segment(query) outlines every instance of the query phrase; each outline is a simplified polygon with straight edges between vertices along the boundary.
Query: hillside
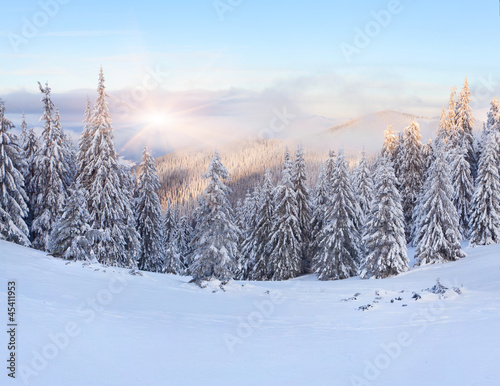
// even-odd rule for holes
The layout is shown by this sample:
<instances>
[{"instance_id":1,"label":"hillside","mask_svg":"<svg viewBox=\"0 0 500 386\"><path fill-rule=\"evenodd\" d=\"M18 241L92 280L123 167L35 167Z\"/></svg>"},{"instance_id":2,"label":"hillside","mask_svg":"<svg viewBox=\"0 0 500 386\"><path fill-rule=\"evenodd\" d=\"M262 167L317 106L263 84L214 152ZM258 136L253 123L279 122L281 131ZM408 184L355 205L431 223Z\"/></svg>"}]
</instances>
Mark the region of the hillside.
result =
<instances>
[{"instance_id":1,"label":"hillside","mask_svg":"<svg viewBox=\"0 0 500 386\"><path fill-rule=\"evenodd\" d=\"M16 281L17 375L15 380L7 379L5 364L0 371L1 383L7 385L102 385L330 385L471 385L492 386L500 384L500 371L497 358L500 336L497 329L500 322L500 245L467 249L468 257L456 262L417 268L397 277L380 280L362 280L358 278L320 283L312 274L284 282L231 282L221 288L215 282L203 290L189 282L189 277L149 273L133 276L124 269L82 265L53 258L36 251L0 240L0 299L6 320L7 281ZM435 285L437 277L448 289L443 296L424 290ZM8 334L2 333L0 341L5 361ZM367 311L360 311L359 306L372 305ZM422 296L418 301L412 298L414 292Z\"/></svg>"}]
</instances>

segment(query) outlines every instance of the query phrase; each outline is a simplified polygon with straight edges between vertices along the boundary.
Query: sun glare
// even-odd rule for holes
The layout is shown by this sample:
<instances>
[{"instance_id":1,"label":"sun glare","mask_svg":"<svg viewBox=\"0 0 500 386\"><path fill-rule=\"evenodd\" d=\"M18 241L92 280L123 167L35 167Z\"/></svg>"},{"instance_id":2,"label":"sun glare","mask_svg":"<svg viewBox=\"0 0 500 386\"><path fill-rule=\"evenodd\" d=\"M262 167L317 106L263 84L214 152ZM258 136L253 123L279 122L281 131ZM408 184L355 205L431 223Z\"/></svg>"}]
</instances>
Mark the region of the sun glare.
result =
<instances>
[{"instance_id":1,"label":"sun glare","mask_svg":"<svg viewBox=\"0 0 500 386\"><path fill-rule=\"evenodd\" d=\"M164 113L159 112L157 113L149 113L146 118L147 122L152 125L161 125L169 123L170 120L168 116Z\"/></svg>"}]
</instances>

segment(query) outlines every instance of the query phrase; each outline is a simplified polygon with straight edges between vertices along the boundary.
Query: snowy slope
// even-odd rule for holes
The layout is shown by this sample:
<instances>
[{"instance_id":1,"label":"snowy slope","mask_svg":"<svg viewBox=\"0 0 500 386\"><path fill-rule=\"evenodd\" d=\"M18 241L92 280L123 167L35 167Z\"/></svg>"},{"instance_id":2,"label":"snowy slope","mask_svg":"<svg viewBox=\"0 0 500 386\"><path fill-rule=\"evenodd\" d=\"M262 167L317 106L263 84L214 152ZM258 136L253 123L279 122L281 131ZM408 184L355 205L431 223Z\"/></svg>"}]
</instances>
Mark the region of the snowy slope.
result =
<instances>
[{"instance_id":1,"label":"snowy slope","mask_svg":"<svg viewBox=\"0 0 500 386\"><path fill-rule=\"evenodd\" d=\"M3 364L0 374L1 385L293 385L500 385L498 358L500 351L500 245L467 249L468 257L458 262L417 268L396 278L363 281L358 278L332 282L319 282L311 275L284 282L233 282L226 285L223 292L215 283L204 289L188 283L188 278L150 273L135 277L123 269L84 266L55 259L37 251L0 241L0 308L2 324L7 325L7 280L17 280L17 380L6 377L7 334L1 334L0 342ZM438 276L449 289L444 298L424 290L434 285ZM368 311L359 311L359 306L373 304ZM421 300L411 299L414 291L421 295ZM356 299L342 301L357 293ZM451 287L459 288L461 295L454 292Z\"/></svg>"}]
</instances>

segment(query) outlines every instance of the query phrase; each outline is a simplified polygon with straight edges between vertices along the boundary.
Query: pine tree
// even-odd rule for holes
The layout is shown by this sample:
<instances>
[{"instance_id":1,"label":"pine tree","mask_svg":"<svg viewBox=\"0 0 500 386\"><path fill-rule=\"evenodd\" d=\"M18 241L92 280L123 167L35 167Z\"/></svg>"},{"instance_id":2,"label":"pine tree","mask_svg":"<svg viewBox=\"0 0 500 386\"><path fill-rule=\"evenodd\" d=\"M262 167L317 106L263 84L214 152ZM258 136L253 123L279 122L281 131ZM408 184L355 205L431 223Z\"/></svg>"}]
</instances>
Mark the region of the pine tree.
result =
<instances>
[{"instance_id":1,"label":"pine tree","mask_svg":"<svg viewBox=\"0 0 500 386\"><path fill-rule=\"evenodd\" d=\"M302 272L301 255L301 241L302 243L298 213L297 195L293 188L292 178L291 174L292 168L291 162L288 150L286 150L284 160L281 183L276 186L274 194L274 210L273 214L274 218L271 234L269 264L269 272L271 276L271 280L286 280L297 276Z\"/></svg>"},{"instance_id":2,"label":"pine tree","mask_svg":"<svg viewBox=\"0 0 500 386\"><path fill-rule=\"evenodd\" d=\"M253 193L247 192L246 197L241 209L241 213L239 214L240 222L239 227L241 231L240 236L239 244L241 247L238 256L236 279L240 280L244 280L248 279L252 267L253 261L251 260L250 251L244 247L245 242L256 229L258 220L258 210L260 197L258 185L254 189Z\"/></svg>"},{"instance_id":3,"label":"pine tree","mask_svg":"<svg viewBox=\"0 0 500 386\"><path fill-rule=\"evenodd\" d=\"M165 237L165 249L166 253L165 264L165 273L182 274L185 272L185 268L182 262L178 244L179 240L179 233L178 220L174 209L169 202L164 216L163 226Z\"/></svg>"},{"instance_id":4,"label":"pine tree","mask_svg":"<svg viewBox=\"0 0 500 386\"><path fill-rule=\"evenodd\" d=\"M326 185L328 190L328 194L331 196L333 187L332 186L333 182L334 184L335 166L336 156L334 151L331 150L327 159L325 162L325 166L324 169Z\"/></svg>"},{"instance_id":5,"label":"pine tree","mask_svg":"<svg viewBox=\"0 0 500 386\"><path fill-rule=\"evenodd\" d=\"M22 172L27 166L23 158L23 152L17 141L16 136L8 131L14 127L12 122L5 117L5 106L3 100L0 99L0 238L5 240L14 242L21 245L29 246L28 228L24 220L28 214L27 197L24 188L24 178Z\"/></svg>"},{"instance_id":6,"label":"pine tree","mask_svg":"<svg viewBox=\"0 0 500 386\"><path fill-rule=\"evenodd\" d=\"M60 117L59 112L56 108L53 123L54 131L58 134L56 134L60 139L61 143L62 155L62 161L63 159L65 173L64 174L64 179L65 189L68 190L74 180L76 176L76 153L71 138L68 137L64 131L60 122Z\"/></svg>"},{"instance_id":7,"label":"pine tree","mask_svg":"<svg viewBox=\"0 0 500 386\"><path fill-rule=\"evenodd\" d=\"M62 214L64 205L67 199L67 163L65 159L66 152L63 146L62 132L59 125L55 125L54 117L54 106L51 100L50 94L51 90L47 83L44 88L39 82L40 90L42 94L42 99L44 112L40 120L44 121L44 126L40 142L38 151L35 158L35 173L31 182L30 190L36 193L36 197L33 204L34 208L32 230L33 246L38 249L43 250L47 250L47 244L56 222Z\"/></svg>"},{"instance_id":8,"label":"pine tree","mask_svg":"<svg viewBox=\"0 0 500 386\"><path fill-rule=\"evenodd\" d=\"M362 266L360 277L364 279L371 278L383 278L396 275L409 269L409 263L406 247L404 217L401 204L401 197L397 187L397 183L392 162L384 156L378 159L375 181L375 195L369 216L363 240L366 256Z\"/></svg>"},{"instance_id":9,"label":"pine tree","mask_svg":"<svg viewBox=\"0 0 500 386\"><path fill-rule=\"evenodd\" d=\"M232 209L227 197L229 189L223 181L229 181L229 176L227 170L221 161L219 154L216 152L209 166L208 172L204 175L209 181L195 214L197 222L194 237L191 244L194 251L193 263L190 267L190 272L196 282L215 278L224 281L233 278L236 270L237 252L237 244L241 232L235 224Z\"/></svg>"},{"instance_id":10,"label":"pine tree","mask_svg":"<svg viewBox=\"0 0 500 386\"><path fill-rule=\"evenodd\" d=\"M36 155L38 151L38 140L33 128L28 129L23 113L22 149L24 153L24 158L28 166L23 171L26 195L28 200L27 202L29 211L26 219L26 223L29 229L31 228L34 212L34 208L36 197L36 191L32 188L34 188L32 181L36 173Z\"/></svg>"},{"instance_id":11,"label":"pine tree","mask_svg":"<svg viewBox=\"0 0 500 386\"><path fill-rule=\"evenodd\" d=\"M466 147L461 147L450 150L451 154L451 174L453 189L453 203L459 216L460 233L466 238L469 234L469 223L471 212L471 202L474 189L473 181L472 180L471 167L467 159L468 155Z\"/></svg>"},{"instance_id":12,"label":"pine tree","mask_svg":"<svg viewBox=\"0 0 500 386\"><path fill-rule=\"evenodd\" d=\"M388 157L388 159L394 162L398 146L399 146L399 139L397 134L393 130L391 125L388 125L386 130L384 132L384 140L381 153L383 156Z\"/></svg>"},{"instance_id":13,"label":"pine tree","mask_svg":"<svg viewBox=\"0 0 500 386\"><path fill-rule=\"evenodd\" d=\"M189 271L189 268L191 264L190 255L191 257L192 253L190 246L191 240L191 236L192 228L187 216L182 216L179 220L178 232L177 237L177 243L180 255L181 263L184 268L183 274Z\"/></svg>"},{"instance_id":14,"label":"pine tree","mask_svg":"<svg viewBox=\"0 0 500 386\"><path fill-rule=\"evenodd\" d=\"M301 144L297 148L295 155L295 159L292 174L292 185L296 195L297 201L299 229L300 233L302 257L302 272L307 272L310 268L312 256L308 253L311 240L311 214L310 193L307 184L307 174L303 148Z\"/></svg>"},{"instance_id":15,"label":"pine tree","mask_svg":"<svg viewBox=\"0 0 500 386\"><path fill-rule=\"evenodd\" d=\"M113 131L105 89L103 72L101 67L99 78L98 95L94 107L91 120L92 127L89 131L92 135L86 155L79 154L78 159L86 158L87 162L84 169L80 171L79 178L82 187L85 191L91 220L90 224L96 236L93 248L95 256L100 263L105 265L134 268L137 266L136 257L139 246L139 236L134 227L135 223L131 208L130 178L120 164L113 144ZM80 151L84 150L80 147Z\"/></svg>"},{"instance_id":16,"label":"pine tree","mask_svg":"<svg viewBox=\"0 0 500 386\"><path fill-rule=\"evenodd\" d=\"M158 175L154 160L145 146L143 152L137 182L134 193L134 208L137 225L137 229L141 241L138 256L138 268L142 270L154 272L163 272L165 264L165 251L163 229L160 200L157 193L160 186Z\"/></svg>"},{"instance_id":17,"label":"pine tree","mask_svg":"<svg viewBox=\"0 0 500 386\"><path fill-rule=\"evenodd\" d=\"M248 278L252 280L268 280L272 278L272 273L269 265L271 234L274 221L273 216L273 195L274 187L270 170L268 169L265 174L263 184L260 190L260 196L258 201L256 214L257 224L246 237L242 245L242 253L248 260Z\"/></svg>"},{"instance_id":18,"label":"pine tree","mask_svg":"<svg viewBox=\"0 0 500 386\"><path fill-rule=\"evenodd\" d=\"M402 199L403 210L405 217L405 232L407 242L411 242L411 235L413 212L415 208L423 183L425 167L425 163L422 150L421 136L418 123L412 122L409 126L404 129L403 150L402 162L400 165L401 170L400 183L400 188Z\"/></svg>"},{"instance_id":19,"label":"pine tree","mask_svg":"<svg viewBox=\"0 0 500 386\"><path fill-rule=\"evenodd\" d=\"M88 152L91 145L91 142L94 135L96 126L92 124L92 110L91 103L89 97L87 97L87 102L83 120L84 126L79 142L79 146L76 159L77 159L77 177L80 182L83 186L88 186L90 183L91 176L84 175L84 171L87 171L87 158L89 154Z\"/></svg>"},{"instance_id":20,"label":"pine tree","mask_svg":"<svg viewBox=\"0 0 500 386\"><path fill-rule=\"evenodd\" d=\"M425 167L424 176L429 169L431 165L434 160L434 150L432 140L430 138L427 144L423 146L422 151Z\"/></svg>"},{"instance_id":21,"label":"pine tree","mask_svg":"<svg viewBox=\"0 0 500 386\"><path fill-rule=\"evenodd\" d=\"M500 243L500 180L498 168L500 164L500 131L491 131L487 137L487 141L480 159L474 194L472 202L473 209L471 221L471 227L472 231L471 240L471 245L487 245L495 243ZM500 125L500 122L496 124Z\"/></svg>"},{"instance_id":22,"label":"pine tree","mask_svg":"<svg viewBox=\"0 0 500 386\"><path fill-rule=\"evenodd\" d=\"M442 152L437 152L436 158L430 169L424 185L419 212L416 244L417 244L415 257L417 261L415 265L421 265L458 260L460 258L465 257L465 253L461 249L460 243L461 235L459 229L459 218L455 207L452 202L453 192L451 181L449 166L446 160L446 155Z\"/></svg>"},{"instance_id":23,"label":"pine tree","mask_svg":"<svg viewBox=\"0 0 500 386\"><path fill-rule=\"evenodd\" d=\"M470 98L471 94L468 83L467 78L465 78L463 88L460 93L457 105L456 116L457 125L459 126L459 131L462 137L460 142L462 148L465 148L466 156L466 160L469 165L470 173L472 174L472 178L476 175L477 169L477 162L475 156L474 143L473 128L474 120L470 106Z\"/></svg>"},{"instance_id":24,"label":"pine tree","mask_svg":"<svg viewBox=\"0 0 500 386\"><path fill-rule=\"evenodd\" d=\"M84 191L77 182L70 188L70 193L67 201L64 206L64 210L62 215L58 220L50 236L48 244L48 249L52 255L69 260L80 261L78 260L88 261L92 261L91 248L92 238L91 229L89 224L90 218L87 208Z\"/></svg>"},{"instance_id":25,"label":"pine tree","mask_svg":"<svg viewBox=\"0 0 500 386\"><path fill-rule=\"evenodd\" d=\"M320 240L320 235L325 223L325 216L326 208L329 203L331 198L330 185L327 180L326 173L325 172L326 164L323 164L320 169L313 197L313 211L311 224L312 234L312 238L310 252L313 257L318 253Z\"/></svg>"},{"instance_id":26,"label":"pine tree","mask_svg":"<svg viewBox=\"0 0 500 386\"><path fill-rule=\"evenodd\" d=\"M369 167L367 162L366 157L365 151L363 151L359 164L354 174L353 180L355 193L358 200L361 213L360 219L363 224L365 223L364 219L366 219L371 207L371 202L373 198L373 181L372 174Z\"/></svg>"},{"instance_id":27,"label":"pine tree","mask_svg":"<svg viewBox=\"0 0 500 386\"><path fill-rule=\"evenodd\" d=\"M339 153L335 165L335 172L332 180L334 181L331 202L325 214L326 223L319 236L320 240L318 253L313 260L313 269L317 274L319 280L332 280L348 278L356 275L360 261L360 253L359 249L360 239L359 221L358 217L360 210L352 187L347 163L344 158L343 153Z\"/></svg>"}]
</instances>

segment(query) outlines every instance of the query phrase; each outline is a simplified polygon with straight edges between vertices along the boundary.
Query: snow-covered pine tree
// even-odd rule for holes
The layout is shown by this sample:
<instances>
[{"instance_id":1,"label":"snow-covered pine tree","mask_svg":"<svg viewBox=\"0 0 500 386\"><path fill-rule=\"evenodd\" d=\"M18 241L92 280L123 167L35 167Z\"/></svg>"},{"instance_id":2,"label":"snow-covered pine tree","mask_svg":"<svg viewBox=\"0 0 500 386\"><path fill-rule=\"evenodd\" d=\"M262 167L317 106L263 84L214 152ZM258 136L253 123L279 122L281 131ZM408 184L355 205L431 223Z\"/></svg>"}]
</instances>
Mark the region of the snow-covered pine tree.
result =
<instances>
[{"instance_id":1,"label":"snow-covered pine tree","mask_svg":"<svg viewBox=\"0 0 500 386\"><path fill-rule=\"evenodd\" d=\"M340 152L335 163L335 172L333 178L334 183L331 201L325 214L325 224L320 234L319 250L313 260L313 269L320 280L332 280L348 278L357 274L360 258L360 245L361 241L358 216L360 211L351 182L347 163L342 152Z\"/></svg>"},{"instance_id":2,"label":"snow-covered pine tree","mask_svg":"<svg viewBox=\"0 0 500 386\"><path fill-rule=\"evenodd\" d=\"M384 140L381 152L382 156L389 157L388 159L394 162L397 150L399 144L399 140L398 136L394 130L393 130L391 125L388 125L386 130L384 132Z\"/></svg>"},{"instance_id":3,"label":"snow-covered pine tree","mask_svg":"<svg viewBox=\"0 0 500 386\"><path fill-rule=\"evenodd\" d=\"M309 271L312 257L309 252L311 240L311 213L310 192L307 183L307 174L303 146L299 145L296 150L294 163L292 173L292 185L296 194L298 213L298 218L301 242L302 260L302 272L304 273Z\"/></svg>"},{"instance_id":4,"label":"snow-covered pine tree","mask_svg":"<svg viewBox=\"0 0 500 386\"><path fill-rule=\"evenodd\" d=\"M500 180L498 168L500 164L500 131L493 130L488 134L486 144L483 145L483 150L479 164L478 173L472 204L473 209L471 219L471 245L487 245L495 243L500 243ZM500 125L499 121L496 125Z\"/></svg>"},{"instance_id":5,"label":"snow-covered pine tree","mask_svg":"<svg viewBox=\"0 0 500 386\"><path fill-rule=\"evenodd\" d=\"M67 160L65 160L66 153L64 148L61 127L56 125L54 119L54 108L50 94L51 90L47 83L44 88L39 82L39 87L42 94L43 114L40 120L44 122L44 126L35 160L35 173L31 182L30 190L35 193L33 220L31 229L34 247L41 250L47 250L47 244L56 222L62 214L64 205L67 199Z\"/></svg>"},{"instance_id":6,"label":"snow-covered pine tree","mask_svg":"<svg viewBox=\"0 0 500 386\"><path fill-rule=\"evenodd\" d=\"M425 161L423 156L420 130L417 122L412 122L409 126L404 129L404 136L402 149L402 153L400 168L400 190L402 197L403 210L405 217L405 229L406 239L408 243L411 241L411 235L413 212L417 202L423 183L425 168Z\"/></svg>"},{"instance_id":7,"label":"snow-covered pine tree","mask_svg":"<svg viewBox=\"0 0 500 386\"><path fill-rule=\"evenodd\" d=\"M17 140L16 136L9 132L14 126L12 122L5 117L5 106L3 100L0 99L0 239L11 241L24 246L29 246L28 228L24 220L28 214L27 197L24 188L24 179L22 171L27 169L27 165L23 157L23 151Z\"/></svg>"},{"instance_id":8,"label":"snow-covered pine tree","mask_svg":"<svg viewBox=\"0 0 500 386\"><path fill-rule=\"evenodd\" d=\"M86 108L83 121L84 127L80 137L79 142L78 150L76 158L77 162L77 177L82 186L88 186L90 183L91 176L84 175L82 171L86 170L87 162L88 152L96 127L92 123L92 109L90 100L88 96L87 97Z\"/></svg>"},{"instance_id":9,"label":"snow-covered pine tree","mask_svg":"<svg viewBox=\"0 0 500 386\"><path fill-rule=\"evenodd\" d=\"M91 220L90 224L96 236L94 241L93 248L95 256L100 263L105 265L134 268L138 265L136 259L139 243L139 235L135 229L131 206L131 196L129 186L128 177L119 161L113 142L113 131L105 89L103 72L101 67L99 78L98 93L94 106L91 120L92 128L88 131L92 133L86 155L79 155L78 159L84 156L87 161L84 169L80 171L80 177L87 176L79 181L85 191Z\"/></svg>"},{"instance_id":10,"label":"snow-covered pine tree","mask_svg":"<svg viewBox=\"0 0 500 386\"><path fill-rule=\"evenodd\" d=\"M472 114L472 110L470 107L471 92L470 92L467 78L465 78L464 84L459 96L457 105L456 116L457 125L459 126L459 132L461 133L462 137L461 143L462 147L466 149L466 160L469 164L469 166L472 176L475 176L477 171L477 162L475 154L473 130L474 118Z\"/></svg>"},{"instance_id":11,"label":"snow-covered pine tree","mask_svg":"<svg viewBox=\"0 0 500 386\"><path fill-rule=\"evenodd\" d=\"M177 245L178 245L182 266L185 267L183 273L189 272L189 267L191 264L191 259L192 253L190 248L192 227L191 226L187 216L182 216L179 220Z\"/></svg>"},{"instance_id":12,"label":"snow-covered pine tree","mask_svg":"<svg viewBox=\"0 0 500 386\"><path fill-rule=\"evenodd\" d=\"M331 197L333 187L332 186L334 180L335 170L335 166L336 156L334 151L330 149L329 154L327 160L326 159L324 169L326 185L328 190L328 195Z\"/></svg>"},{"instance_id":13,"label":"snow-covered pine tree","mask_svg":"<svg viewBox=\"0 0 500 386\"><path fill-rule=\"evenodd\" d=\"M378 158L375 180L374 200L369 215L363 239L365 255L360 274L362 279L375 278L383 278L396 275L409 269L409 263L405 238L405 227L400 194L397 188L397 183L392 162L385 156Z\"/></svg>"},{"instance_id":14,"label":"snow-covered pine tree","mask_svg":"<svg viewBox=\"0 0 500 386\"><path fill-rule=\"evenodd\" d=\"M66 190L68 190L74 180L76 176L76 152L72 141L70 137L68 137L64 131L60 122L60 115L58 109L56 109L54 114L53 125L55 132L58 132L57 136L61 137L61 146L63 153L62 157L64 164L65 173L64 174L64 181Z\"/></svg>"},{"instance_id":15,"label":"snow-covered pine tree","mask_svg":"<svg viewBox=\"0 0 500 386\"><path fill-rule=\"evenodd\" d=\"M52 255L69 260L80 261L78 260L88 261L92 261L92 252L91 248L92 240L91 229L89 224L90 218L87 208L87 204L84 191L77 181L70 187L68 199L64 206L64 210L61 216L56 223L49 239L48 248Z\"/></svg>"},{"instance_id":16,"label":"snow-covered pine tree","mask_svg":"<svg viewBox=\"0 0 500 386\"><path fill-rule=\"evenodd\" d=\"M33 128L27 128L23 113L23 124L22 147L24 154L24 158L28 166L24 170L24 182L26 194L28 201L27 201L29 212L25 222L30 230L33 219L34 209L34 205L36 198L36 191L34 191L32 181L36 172L36 166L35 162L38 149L38 140Z\"/></svg>"},{"instance_id":17,"label":"snow-covered pine tree","mask_svg":"<svg viewBox=\"0 0 500 386\"><path fill-rule=\"evenodd\" d=\"M427 144L423 146L422 151L423 156L425 165L425 169L424 176L429 169L434 159L434 150L432 140L430 138Z\"/></svg>"},{"instance_id":18,"label":"snow-covered pine tree","mask_svg":"<svg viewBox=\"0 0 500 386\"><path fill-rule=\"evenodd\" d=\"M401 193L401 184L403 171L402 170L402 166L405 160L404 141L404 131L397 134L398 139L397 143L394 148L394 154L392 158L394 166L395 173L398 183L398 187Z\"/></svg>"},{"instance_id":19,"label":"snow-covered pine tree","mask_svg":"<svg viewBox=\"0 0 500 386\"><path fill-rule=\"evenodd\" d=\"M274 219L271 232L269 264L269 272L272 280L286 280L297 276L302 272L301 245L301 237L300 226L298 216L298 210L297 195L293 188L292 177L291 173L292 169L290 155L286 149L284 160L281 183L276 186L274 193L274 210L273 215Z\"/></svg>"},{"instance_id":20,"label":"snow-covered pine tree","mask_svg":"<svg viewBox=\"0 0 500 386\"><path fill-rule=\"evenodd\" d=\"M239 215L240 223L239 227L241 232L239 241L240 251L238 255L236 279L241 280L247 280L252 268L252 262L249 249L244 247L245 242L250 236L256 228L258 220L258 210L260 203L260 190L257 184L251 194L248 190L247 193Z\"/></svg>"},{"instance_id":21,"label":"snow-covered pine tree","mask_svg":"<svg viewBox=\"0 0 500 386\"><path fill-rule=\"evenodd\" d=\"M313 257L318 253L320 239L319 238L325 222L326 207L330 202L331 196L330 185L327 180L325 170L327 164L323 164L320 168L318 177L313 195L313 210L311 224L311 233L312 231L310 252Z\"/></svg>"},{"instance_id":22,"label":"snow-covered pine tree","mask_svg":"<svg viewBox=\"0 0 500 386\"><path fill-rule=\"evenodd\" d=\"M353 180L354 188L361 212L360 219L361 223L364 224L370 210L371 204L373 198L374 190L372 174L367 161L365 151L363 150L361 158L359 164L354 173ZM384 150L382 153L384 154ZM389 154L388 152L385 153Z\"/></svg>"},{"instance_id":23,"label":"snow-covered pine tree","mask_svg":"<svg viewBox=\"0 0 500 386\"><path fill-rule=\"evenodd\" d=\"M450 149L451 156L449 158L451 161L451 179L453 187L453 203L457 211L459 218L460 232L463 237L467 238L469 234L469 223L471 212L471 202L474 190L474 187L472 179L471 167L468 161L468 149L464 146Z\"/></svg>"},{"instance_id":24,"label":"snow-covered pine tree","mask_svg":"<svg viewBox=\"0 0 500 386\"><path fill-rule=\"evenodd\" d=\"M165 250L163 228L161 212L161 204L157 193L159 189L160 185L154 159L145 147L142 154L142 160L139 169L138 177L134 192L134 206L135 216L137 223L137 230L141 239L138 257L138 268L142 270L154 272L163 272L165 265Z\"/></svg>"},{"instance_id":25,"label":"snow-covered pine tree","mask_svg":"<svg viewBox=\"0 0 500 386\"><path fill-rule=\"evenodd\" d=\"M235 224L232 209L227 197L229 190L224 181L229 181L229 176L226 168L222 163L219 155L216 151L208 170L204 177L210 181L203 194L203 198L200 202L195 214L197 222L193 239L191 243L193 250L193 261L189 271L195 281L199 282L203 280L218 279L222 281L226 281L234 277L236 269L237 255L237 245L241 230Z\"/></svg>"},{"instance_id":26,"label":"snow-covered pine tree","mask_svg":"<svg viewBox=\"0 0 500 386\"><path fill-rule=\"evenodd\" d=\"M466 256L462 249L459 241L461 238L458 213L452 201L453 195L453 187L451 183L450 171L446 155L442 151L438 151L429 171L424 185L418 212L416 246L416 265L421 265L451 261L457 260Z\"/></svg>"},{"instance_id":27,"label":"snow-covered pine tree","mask_svg":"<svg viewBox=\"0 0 500 386\"><path fill-rule=\"evenodd\" d=\"M272 180L272 176L269 168L265 174L263 184L260 190L260 197L258 202L256 216L257 224L246 237L242 245L242 253L248 260L248 278L252 280L268 280L272 278L272 273L269 266L269 250L273 225L274 221L273 216L273 194L274 188Z\"/></svg>"},{"instance_id":28,"label":"snow-covered pine tree","mask_svg":"<svg viewBox=\"0 0 500 386\"><path fill-rule=\"evenodd\" d=\"M182 274L185 272L185 268L181 260L181 257L178 245L179 235L179 226L175 211L170 202L168 202L163 221L165 251L165 273Z\"/></svg>"},{"instance_id":29,"label":"snow-covered pine tree","mask_svg":"<svg viewBox=\"0 0 500 386\"><path fill-rule=\"evenodd\" d=\"M436 146L438 147L445 146L448 140L447 128L446 121L447 117L446 112L444 105L441 112L440 121L440 122L438 130L436 137Z\"/></svg>"}]
</instances>

